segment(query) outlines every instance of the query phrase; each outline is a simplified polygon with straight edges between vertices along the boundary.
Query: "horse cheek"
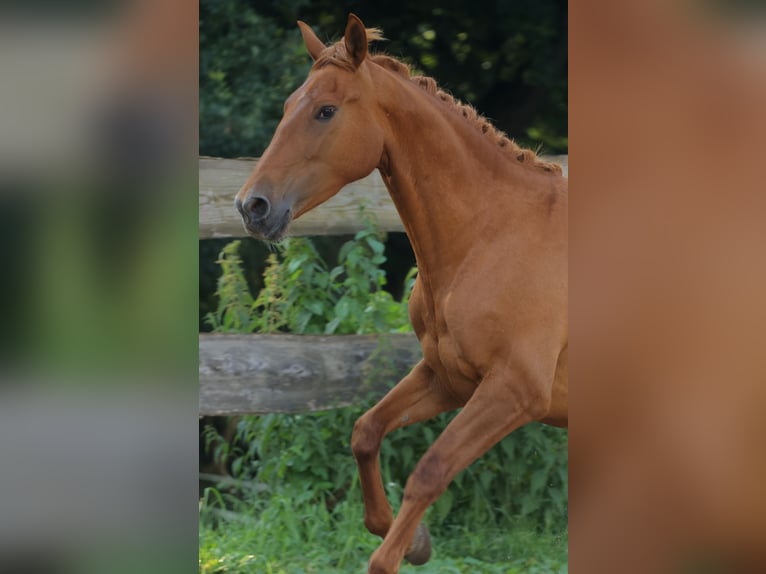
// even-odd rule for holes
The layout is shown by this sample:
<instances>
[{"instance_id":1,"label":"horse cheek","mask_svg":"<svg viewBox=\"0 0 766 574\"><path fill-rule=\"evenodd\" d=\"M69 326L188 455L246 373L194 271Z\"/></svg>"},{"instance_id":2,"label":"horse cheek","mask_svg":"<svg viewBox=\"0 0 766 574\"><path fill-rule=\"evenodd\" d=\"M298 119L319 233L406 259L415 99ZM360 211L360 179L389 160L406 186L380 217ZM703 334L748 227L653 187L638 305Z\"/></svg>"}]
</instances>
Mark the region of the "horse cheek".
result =
<instances>
[{"instance_id":1,"label":"horse cheek","mask_svg":"<svg viewBox=\"0 0 766 574\"><path fill-rule=\"evenodd\" d=\"M356 169L354 174L351 174L352 181L367 176L379 165L383 151L383 132L375 127L356 135L349 147L350 152L349 155L354 158L354 162L348 162L348 165L355 165Z\"/></svg>"}]
</instances>

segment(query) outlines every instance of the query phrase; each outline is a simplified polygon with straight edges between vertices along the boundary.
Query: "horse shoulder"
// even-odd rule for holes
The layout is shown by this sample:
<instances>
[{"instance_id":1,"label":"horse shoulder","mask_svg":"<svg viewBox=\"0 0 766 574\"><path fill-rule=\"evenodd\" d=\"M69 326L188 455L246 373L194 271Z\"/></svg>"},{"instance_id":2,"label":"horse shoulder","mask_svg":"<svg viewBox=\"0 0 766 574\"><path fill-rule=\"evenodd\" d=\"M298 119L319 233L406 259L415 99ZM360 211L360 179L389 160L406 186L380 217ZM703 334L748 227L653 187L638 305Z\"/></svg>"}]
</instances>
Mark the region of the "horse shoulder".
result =
<instances>
[{"instance_id":1,"label":"horse shoulder","mask_svg":"<svg viewBox=\"0 0 766 574\"><path fill-rule=\"evenodd\" d=\"M444 342L451 345L458 363L465 366L460 370L482 374L507 366L537 361L546 363L544 370L552 376L560 353L567 341L566 282L554 268L536 260L490 262L493 258L486 258L489 266L483 267L485 256L477 254L472 263L457 277L443 301L444 324L449 335Z\"/></svg>"}]
</instances>

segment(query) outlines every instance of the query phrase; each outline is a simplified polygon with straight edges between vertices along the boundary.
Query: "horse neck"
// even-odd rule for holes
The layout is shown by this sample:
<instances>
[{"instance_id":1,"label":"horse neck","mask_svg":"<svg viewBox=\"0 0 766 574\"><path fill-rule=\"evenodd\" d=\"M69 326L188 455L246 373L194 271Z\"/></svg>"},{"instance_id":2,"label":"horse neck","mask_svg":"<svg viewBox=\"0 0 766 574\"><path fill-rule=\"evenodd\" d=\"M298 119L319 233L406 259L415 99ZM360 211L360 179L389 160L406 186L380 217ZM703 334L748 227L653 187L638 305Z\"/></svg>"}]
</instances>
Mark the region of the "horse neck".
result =
<instances>
[{"instance_id":1,"label":"horse neck","mask_svg":"<svg viewBox=\"0 0 766 574\"><path fill-rule=\"evenodd\" d=\"M514 199L504 192L509 178L507 160L495 144L460 115L413 83L381 69L383 88L390 96L381 102L387 125L383 159L379 169L402 220L416 256L420 275L444 280L435 283L447 285L450 277L455 274L479 235L483 234L501 203L503 213L516 213L514 209L505 208Z\"/></svg>"}]
</instances>

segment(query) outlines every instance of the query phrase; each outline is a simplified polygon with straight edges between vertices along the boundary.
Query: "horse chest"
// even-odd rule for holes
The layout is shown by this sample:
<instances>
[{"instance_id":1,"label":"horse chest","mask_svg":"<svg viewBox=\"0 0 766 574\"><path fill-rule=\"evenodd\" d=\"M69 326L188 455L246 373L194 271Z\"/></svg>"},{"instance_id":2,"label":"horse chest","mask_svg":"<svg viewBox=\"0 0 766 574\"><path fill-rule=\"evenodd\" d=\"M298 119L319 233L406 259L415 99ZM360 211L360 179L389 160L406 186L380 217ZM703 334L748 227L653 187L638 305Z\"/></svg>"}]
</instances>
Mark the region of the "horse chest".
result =
<instances>
[{"instance_id":1,"label":"horse chest","mask_svg":"<svg viewBox=\"0 0 766 574\"><path fill-rule=\"evenodd\" d=\"M462 355L452 336L448 331L439 333L426 331L420 339L424 360L438 376L441 383L455 395L464 401L468 400L475 390L480 378L475 370Z\"/></svg>"},{"instance_id":2,"label":"horse chest","mask_svg":"<svg viewBox=\"0 0 766 574\"><path fill-rule=\"evenodd\" d=\"M424 361L438 376L439 381L456 396L465 401L473 394L480 379L478 372L465 358L464 351L450 328L444 313L446 300L436 305L417 282L410 301L410 314L413 325L421 345Z\"/></svg>"}]
</instances>

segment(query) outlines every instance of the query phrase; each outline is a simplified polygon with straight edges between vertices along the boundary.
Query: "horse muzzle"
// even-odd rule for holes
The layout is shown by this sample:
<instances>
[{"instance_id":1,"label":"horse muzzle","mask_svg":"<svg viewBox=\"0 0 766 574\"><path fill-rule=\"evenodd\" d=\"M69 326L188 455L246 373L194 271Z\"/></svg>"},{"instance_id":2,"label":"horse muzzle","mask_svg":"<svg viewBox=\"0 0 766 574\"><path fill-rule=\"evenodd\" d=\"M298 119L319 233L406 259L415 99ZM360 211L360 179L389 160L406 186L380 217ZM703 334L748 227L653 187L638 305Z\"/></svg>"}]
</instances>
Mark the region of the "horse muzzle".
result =
<instances>
[{"instance_id":1,"label":"horse muzzle","mask_svg":"<svg viewBox=\"0 0 766 574\"><path fill-rule=\"evenodd\" d=\"M274 241L281 239L284 235L292 216L291 203L284 201L275 204L264 195L251 194L246 197L243 203L238 197L235 201L235 206L241 215L246 229L249 234L259 239Z\"/></svg>"}]
</instances>

